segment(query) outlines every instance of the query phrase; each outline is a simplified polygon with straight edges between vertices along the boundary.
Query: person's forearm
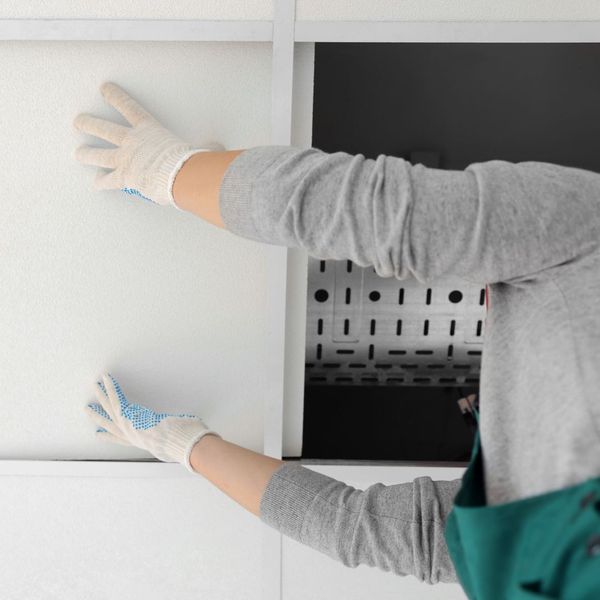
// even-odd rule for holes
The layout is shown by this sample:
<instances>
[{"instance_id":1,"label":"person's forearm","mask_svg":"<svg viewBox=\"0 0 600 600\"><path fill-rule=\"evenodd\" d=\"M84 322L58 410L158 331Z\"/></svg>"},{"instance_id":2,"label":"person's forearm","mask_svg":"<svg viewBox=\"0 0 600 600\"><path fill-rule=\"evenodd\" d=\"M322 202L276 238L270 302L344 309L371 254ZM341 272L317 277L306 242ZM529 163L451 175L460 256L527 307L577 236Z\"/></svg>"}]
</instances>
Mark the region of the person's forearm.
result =
<instances>
[{"instance_id":1,"label":"person's forearm","mask_svg":"<svg viewBox=\"0 0 600 600\"><path fill-rule=\"evenodd\" d=\"M190 456L190 462L194 471L202 475L239 504L257 516L260 516L260 502L266 486L274 472L285 464L284 461L263 455L224 440L215 435L207 434L200 439L195 445Z\"/></svg>"},{"instance_id":2,"label":"person's forearm","mask_svg":"<svg viewBox=\"0 0 600 600\"><path fill-rule=\"evenodd\" d=\"M220 152L199 152L193 155L185 162L177 174L172 189L173 197L177 206L184 210L195 214L221 228L226 228L221 218L219 206L219 191L222 178L229 165L244 149Z\"/></svg>"}]
</instances>

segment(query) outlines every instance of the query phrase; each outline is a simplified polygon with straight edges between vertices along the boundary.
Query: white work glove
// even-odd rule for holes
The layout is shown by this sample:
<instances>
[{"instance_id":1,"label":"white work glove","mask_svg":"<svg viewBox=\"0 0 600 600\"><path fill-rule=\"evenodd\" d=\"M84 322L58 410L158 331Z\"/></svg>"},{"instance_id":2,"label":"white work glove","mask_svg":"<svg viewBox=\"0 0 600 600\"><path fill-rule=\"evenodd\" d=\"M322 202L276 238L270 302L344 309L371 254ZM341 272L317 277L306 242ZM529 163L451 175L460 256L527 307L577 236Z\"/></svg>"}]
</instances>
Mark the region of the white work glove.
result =
<instances>
[{"instance_id":1,"label":"white work glove","mask_svg":"<svg viewBox=\"0 0 600 600\"><path fill-rule=\"evenodd\" d=\"M171 205L181 210L175 203L172 193L172 188L176 175L187 159L198 152L226 150L220 143L211 141L199 148L179 138L164 127L147 111L114 82L104 82L99 89L107 102L123 115L133 127L128 127L83 113L78 115L72 123L76 129L103 139L117 146L117 148L101 148L83 145L77 148L73 156L83 164L107 168L113 171L98 170L94 186L97 190L116 189L135 195L160 205Z\"/></svg>"},{"instance_id":2,"label":"white work glove","mask_svg":"<svg viewBox=\"0 0 600 600\"><path fill-rule=\"evenodd\" d=\"M96 382L95 393L99 403L89 403L86 407L86 412L97 425L96 436L100 439L124 445L136 446L149 452L161 461L168 462L178 462L184 465L189 471L194 472L190 462L190 455L193 447L204 435L211 434L221 438L220 434L208 429L199 416L183 414L176 415L164 413L157 413L146 407L137 404L129 403L118 383L109 373L105 373L100 381Z\"/></svg>"}]
</instances>

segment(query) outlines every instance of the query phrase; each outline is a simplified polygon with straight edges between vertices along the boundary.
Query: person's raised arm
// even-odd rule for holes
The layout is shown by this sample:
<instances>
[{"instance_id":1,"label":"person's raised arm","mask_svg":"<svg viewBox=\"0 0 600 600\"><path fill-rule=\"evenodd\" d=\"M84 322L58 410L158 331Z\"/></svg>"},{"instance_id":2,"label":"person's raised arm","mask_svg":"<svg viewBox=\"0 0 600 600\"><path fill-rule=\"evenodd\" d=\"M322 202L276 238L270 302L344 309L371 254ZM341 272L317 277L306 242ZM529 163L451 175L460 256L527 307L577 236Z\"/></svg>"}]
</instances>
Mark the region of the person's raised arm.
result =
<instances>
[{"instance_id":1,"label":"person's raised arm","mask_svg":"<svg viewBox=\"0 0 600 600\"><path fill-rule=\"evenodd\" d=\"M373 266L379 276L403 279L411 275L424 284L449 274L484 285L521 278L572 260L597 248L600 241L600 173L542 162L512 163L500 160L475 163L460 171L414 166L402 158L384 155L371 159L342 152L327 153L315 148L300 148L292 146L259 146L240 151L199 155L177 177L187 177L188 187L203 190L195 204L182 195L180 202L191 206L191 211L218 213L224 227L235 234L264 243L304 248L313 258L351 260L359 266ZM216 169L212 175L206 171L213 163Z\"/></svg>"},{"instance_id":2,"label":"person's raised arm","mask_svg":"<svg viewBox=\"0 0 600 600\"><path fill-rule=\"evenodd\" d=\"M374 160L362 155L280 145L250 147L244 150L225 151L221 143L204 142L192 145L167 129L140 104L115 83L106 81L100 88L104 97L132 126L125 126L83 113L74 119L74 128L113 143L116 148L78 147L74 156L84 164L99 166L94 185L99 190L118 189L139 198L190 211L233 233L263 243L304 248L312 257L352 261L361 267L372 266L381 277L414 278L426 284L444 275L455 276L483 285L522 279L572 261L597 250L600 240L600 173L538 161L512 163L501 160L473 163L463 170L444 170L411 164L403 158L381 154Z\"/></svg>"}]
</instances>

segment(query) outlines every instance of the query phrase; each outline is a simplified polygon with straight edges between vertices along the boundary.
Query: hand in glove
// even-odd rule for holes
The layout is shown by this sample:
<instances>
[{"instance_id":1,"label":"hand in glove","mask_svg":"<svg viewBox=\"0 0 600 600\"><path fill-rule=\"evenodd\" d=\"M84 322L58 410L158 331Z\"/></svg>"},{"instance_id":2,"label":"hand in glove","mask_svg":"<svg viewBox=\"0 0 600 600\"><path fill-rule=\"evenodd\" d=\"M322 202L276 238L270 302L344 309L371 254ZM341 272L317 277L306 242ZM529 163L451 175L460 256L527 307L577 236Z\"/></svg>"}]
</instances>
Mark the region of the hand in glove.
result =
<instances>
[{"instance_id":1,"label":"hand in glove","mask_svg":"<svg viewBox=\"0 0 600 600\"><path fill-rule=\"evenodd\" d=\"M149 452L161 461L182 463L188 470L194 472L190 462L190 453L195 444L206 434L221 436L208 428L199 417L194 415L158 413L138 404L129 403L117 381L107 372L96 384L95 392L98 402L87 404L86 410L91 419L100 427L95 431L98 438L120 444L136 446Z\"/></svg>"},{"instance_id":2,"label":"hand in glove","mask_svg":"<svg viewBox=\"0 0 600 600\"><path fill-rule=\"evenodd\" d=\"M181 139L162 126L155 118L114 82L104 82L99 89L107 102L122 114L133 127L128 127L86 114L79 114L72 123L76 129L103 139L117 146L115 149L84 146L77 147L74 157L84 164L113 169L108 172L98 171L94 184L95 189L118 189L161 205L172 205L179 209L173 198L172 189L176 175L187 159L197 152L226 150L217 142L209 142L205 147L197 148Z\"/></svg>"}]
</instances>

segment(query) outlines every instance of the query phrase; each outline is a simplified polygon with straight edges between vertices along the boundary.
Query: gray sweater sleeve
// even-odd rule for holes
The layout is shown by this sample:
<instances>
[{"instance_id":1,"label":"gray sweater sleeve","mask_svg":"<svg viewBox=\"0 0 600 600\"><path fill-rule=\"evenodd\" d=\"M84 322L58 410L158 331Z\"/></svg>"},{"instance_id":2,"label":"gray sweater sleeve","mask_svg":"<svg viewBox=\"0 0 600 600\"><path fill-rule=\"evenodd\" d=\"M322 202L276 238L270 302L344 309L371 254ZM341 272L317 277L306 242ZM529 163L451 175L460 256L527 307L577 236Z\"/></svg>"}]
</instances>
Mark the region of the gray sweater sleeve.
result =
<instances>
[{"instance_id":1,"label":"gray sweater sleeve","mask_svg":"<svg viewBox=\"0 0 600 600\"><path fill-rule=\"evenodd\" d=\"M386 486L378 482L364 490L359 490L342 482L289 461L279 468L270 479L261 499L260 510L261 520L284 534L353 568L363 564L399 575L413 575L420 580L430 584L441 582L457 582L457 577L445 544L444 533L445 522L460 484L460 479L449 481L433 481L428 477L420 477L411 482Z\"/></svg>"},{"instance_id":2,"label":"gray sweater sleeve","mask_svg":"<svg viewBox=\"0 0 600 600\"><path fill-rule=\"evenodd\" d=\"M349 260L362 267L373 266L378 276L402 279L412 276L422 284L451 275L482 285L524 277L571 260L597 247L600 236L600 175L589 171L540 162L511 163L499 160L472 164L463 171L440 170L411 164L399 157L380 155L375 160L343 152L325 153L318 149L287 146L257 146L240 153L224 173L220 190L220 212L226 228L232 233L264 243L303 248L314 258ZM261 499L261 519L289 536L351 566L366 564L399 574L412 574L425 582L456 581L443 536L444 523L460 483L418 478L414 482L388 486L377 484L362 491L294 463L284 465L270 480Z\"/></svg>"},{"instance_id":3,"label":"gray sweater sleeve","mask_svg":"<svg viewBox=\"0 0 600 600\"><path fill-rule=\"evenodd\" d=\"M586 170L540 162L511 163L499 160L471 164L463 171L428 168L420 164L413 166L402 158L380 154L375 160L342 152L327 153L315 148L300 148L292 146L259 146L245 150L232 161L221 182L220 209L225 227L235 234L265 243L303 248L314 258L349 260L362 267L373 266L378 276L402 279L412 276L421 283L428 283L442 276L453 276L482 285L503 282L535 273L570 260L596 248L600 239L600 175Z\"/></svg>"}]
</instances>

